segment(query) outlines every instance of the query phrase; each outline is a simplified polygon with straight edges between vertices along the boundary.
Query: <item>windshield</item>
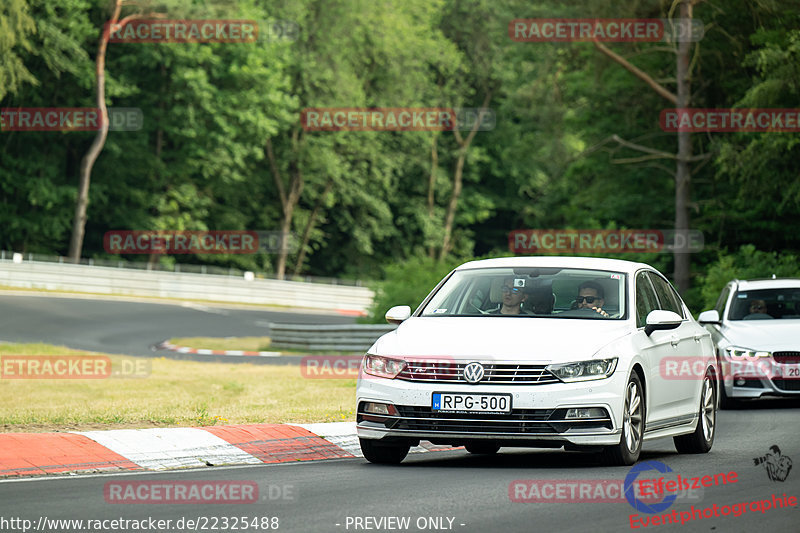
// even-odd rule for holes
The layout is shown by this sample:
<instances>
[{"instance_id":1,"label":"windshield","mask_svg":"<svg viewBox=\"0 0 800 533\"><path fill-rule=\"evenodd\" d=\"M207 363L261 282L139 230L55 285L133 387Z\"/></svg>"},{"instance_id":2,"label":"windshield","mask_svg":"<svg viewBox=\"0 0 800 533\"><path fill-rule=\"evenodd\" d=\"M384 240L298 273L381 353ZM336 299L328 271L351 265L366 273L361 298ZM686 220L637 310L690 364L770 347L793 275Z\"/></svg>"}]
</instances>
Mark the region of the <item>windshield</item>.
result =
<instances>
[{"instance_id":1,"label":"windshield","mask_svg":"<svg viewBox=\"0 0 800 533\"><path fill-rule=\"evenodd\" d=\"M596 270L563 268L488 268L456 271L441 287L424 307L420 316L481 316L604 319L624 319L626 312L625 283L626 277L625 273Z\"/></svg>"},{"instance_id":2,"label":"windshield","mask_svg":"<svg viewBox=\"0 0 800 533\"><path fill-rule=\"evenodd\" d=\"M737 291L731 302L728 314L728 320L800 319L800 288L783 288Z\"/></svg>"}]
</instances>

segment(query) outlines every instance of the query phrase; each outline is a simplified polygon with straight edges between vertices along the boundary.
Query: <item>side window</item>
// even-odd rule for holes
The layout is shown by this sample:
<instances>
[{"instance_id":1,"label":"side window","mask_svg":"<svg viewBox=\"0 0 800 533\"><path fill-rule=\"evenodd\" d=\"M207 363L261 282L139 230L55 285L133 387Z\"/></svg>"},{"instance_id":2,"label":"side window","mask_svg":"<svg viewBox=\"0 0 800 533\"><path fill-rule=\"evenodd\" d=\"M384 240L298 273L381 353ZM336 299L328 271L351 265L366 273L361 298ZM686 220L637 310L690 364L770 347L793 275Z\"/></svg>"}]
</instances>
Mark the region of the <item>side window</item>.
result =
<instances>
[{"instance_id":1,"label":"side window","mask_svg":"<svg viewBox=\"0 0 800 533\"><path fill-rule=\"evenodd\" d=\"M652 282L660 303L659 309L663 310L672 311L685 318L679 298L670 284L661 277L653 273L649 273Z\"/></svg>"},{"instance_id":2,"label":"side window","mask_svg":"<svg viewBox=\"0 0 800 533\"><path fill-rule=\"evenodd\" d=\"M728 284L723 290L716 304L715 308L718 312L720 317L722 317L724 313L724 309L728 298L730 293L730 287Z\"/></svg>"},{"instance_id":3,"label":"side window","mask_svg":"<svg viewBox=\"0 0 800 533\"><path fill-rule=\"evenodd\" d=\"M640 272L636 278L636 322L637 328L645 326L646 318L651 311L658 309L658 303L651 284L645 272Z\"/></svg>"}]
</instances>

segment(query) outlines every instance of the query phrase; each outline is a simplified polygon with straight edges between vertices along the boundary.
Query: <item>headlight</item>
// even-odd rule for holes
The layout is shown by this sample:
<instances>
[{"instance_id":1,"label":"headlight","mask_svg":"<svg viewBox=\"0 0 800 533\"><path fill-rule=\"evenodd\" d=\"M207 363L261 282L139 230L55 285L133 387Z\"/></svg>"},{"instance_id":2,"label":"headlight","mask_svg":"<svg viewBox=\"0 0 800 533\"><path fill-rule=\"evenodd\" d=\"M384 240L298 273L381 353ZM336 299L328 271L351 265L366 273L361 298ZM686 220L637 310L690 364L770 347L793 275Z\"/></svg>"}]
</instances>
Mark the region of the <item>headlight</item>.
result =
<instances>
[{"instance_id":1,"label":"headlight","mask_svg":"<svg viewBox=\"0 0 800 533\"><path fill-rule=\"evenodd\" d=\"M367 354L364 363L364 372L371 375L393 379L406 367L406 361L399 359L395 359L374 355Z\"/></svg>"},{"instance_id":2,"label":"headlight","mask_svg":"<svg viewBox=\"0 0 800 533\"><path fill-rule=\"evenodd\" d=\"M576 362L572 363L548 365L546 369L563 381L568 382L594 380L608 378L613 374L617 364L618 358L608 358Z\"/></svg>"},{"instance_id":3,"label":"headlight","mask_svg":"<svg viewBox=\"0 0 800 533\"><path fill-rule=\"evenodd\" d=\"M735 346L731 346L725 349L725 352L728 358L736 360L753 360L765 357L771 357L771 353L766 351L759 351Z\"/></svg>"}]
</instances>

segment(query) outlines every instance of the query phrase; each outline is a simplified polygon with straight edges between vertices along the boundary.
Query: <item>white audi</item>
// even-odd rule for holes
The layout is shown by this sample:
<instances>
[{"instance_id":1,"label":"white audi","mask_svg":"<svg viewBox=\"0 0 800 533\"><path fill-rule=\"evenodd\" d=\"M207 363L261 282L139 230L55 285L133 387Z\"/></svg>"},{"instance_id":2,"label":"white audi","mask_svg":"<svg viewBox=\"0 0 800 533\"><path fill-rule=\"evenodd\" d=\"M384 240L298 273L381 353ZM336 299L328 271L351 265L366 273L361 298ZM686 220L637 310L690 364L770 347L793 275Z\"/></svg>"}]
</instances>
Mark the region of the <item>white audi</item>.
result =
<instances>
[{"instance_id":1,"label":"white audi","mask_svg":"<svg viewBox=\"0 0 800 533\"><path fill-rule=\"evenodd\" d=\"M666 278L647 264L608 259L564 257L516 257L469 262L455 269L436 286L413 314L408 306L392 307L385 318L400 327L378 339L363 358L357 386L357 426L362 452L371 463L400 463L418 441L465 447L470 453L495 453L502 447L540 447L602 452L612 464L627 465L637 462L643 441L671 436L679 453L706 453L714 443L717 402L717 372L711 335L694 320ZM667 371L681 361L691 361L692 376L676 376Z\"/></svg>"}]
</instances>

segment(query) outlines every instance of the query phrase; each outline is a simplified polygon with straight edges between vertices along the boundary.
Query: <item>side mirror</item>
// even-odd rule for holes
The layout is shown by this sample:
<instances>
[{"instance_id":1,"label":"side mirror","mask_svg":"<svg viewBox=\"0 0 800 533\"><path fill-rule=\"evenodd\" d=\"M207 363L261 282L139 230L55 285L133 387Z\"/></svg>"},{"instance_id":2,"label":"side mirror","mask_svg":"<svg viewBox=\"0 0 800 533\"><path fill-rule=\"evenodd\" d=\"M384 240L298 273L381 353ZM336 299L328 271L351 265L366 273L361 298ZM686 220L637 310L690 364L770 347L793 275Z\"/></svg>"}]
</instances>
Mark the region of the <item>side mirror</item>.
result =
<instances>
[{"instance_id":1,"label":"side mirror","mask_svg":"<svg viewBox=\"0 0 800 533\"><path fill-rule=\"evenodd\" d=\"M663 310L654 310L649 313L646 318L645 332L647 336L651 335L653 331L660 330L668 330L677 328L681 323L683 319L675 312Z\"/></svg>"},{"instance_id":2,"label":"side mirror","mask_svg":"<svg viewBox=\"0 0 800 533\"><path fill-rule=\"evenodd\" d=\"M698 318L698 322L702 324L709 323L713 323L720 324L720 318L719 314L717 310L709 310L703 312L699 314Z\"/></svg>"},{"instance_id":3,"label":"side mirror","mask_svg":"<svg viewBox=\"0 0 800 533\"><path fill-rule=\"evenodd\" d=\"M399 324L409 318L411 314L411 308L408 306L394 306L387 311L385 315L386 321L391 324Z\"/></svg>"}]
</instances>

